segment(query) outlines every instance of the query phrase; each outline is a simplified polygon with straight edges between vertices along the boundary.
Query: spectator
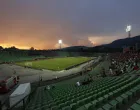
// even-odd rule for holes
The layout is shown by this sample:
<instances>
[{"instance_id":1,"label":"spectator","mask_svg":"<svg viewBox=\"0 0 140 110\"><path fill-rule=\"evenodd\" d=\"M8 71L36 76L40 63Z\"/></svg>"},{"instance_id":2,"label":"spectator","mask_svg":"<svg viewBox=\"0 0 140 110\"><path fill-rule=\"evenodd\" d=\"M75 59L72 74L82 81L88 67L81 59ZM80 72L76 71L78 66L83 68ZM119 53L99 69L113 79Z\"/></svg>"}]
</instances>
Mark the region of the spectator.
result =
<instances>
[{"instance_id":1,"label":"spectator","mask_svg":"<svg viewBox=\"0 0 140 110\"><path fill-rule=\"evenodd\" d=\"M110 67L110 74L113 75L114 75L112 69Z\"/></svg>"},{"instance_id":2,"label":"spectator","mask_svg":"<svg viewBox=\"0 0 140 110\"><path fill-rule=\"evenodd\" d=\"M50 86L48 84L47 89L50 90Z\"/></svg>"},{"instance_id":3,"label":"spectator","mask_svg":"<svg viewBox=\"0 0 140 110\"><path fill-rule=\"evenodd\" d=\"M106 77L105 70L102 66L102 77Z\"/></svg>"},{"instance_id":4,"label":"spectator","mask_svg":"<svg viewBox=\"0 0 140 110\"><path fill-rule=\"evenodd\" d=\"M56 75L55 79L59 78L57 77Z\"/></svg>"},{"instance_id":5,"label":"spectator","mask_svg":"<svg viewBox=\"0 0 140 110\"><path fill-rule=\"evenodd\" d=\"M136 64L133 69L134 70L138 70L139 68L137 64Z\"/></svg>"},{"instance_id":6,"label":"spectator","mask_svg":"<svg viewBox=\"0 0 140 110\"><path fill-rule=\"evenodd\" d=\"M42 81L42 75L40 78L40 81Z\"/></svg>"},{"instance_id":7,"label":"spectator","mask_svg":"<svg viewBox=\"0 0 140 110\"><path fill-rule=\"evenodd\" d=\"M79 85L80 87L80 82L79 81L76 83L78 87Z\"/></svg>"},{"instance_id":8,"label":"spectator","mask_svg":"<svg viewBox=\"0 0 140 110\"><path fill-rule=\"evenodd\" d=\"M124 72L122 68L121 71L122 75Z\"/></svg>"},{"instance_id":9,"label":"spectator","mask_svg":"<svg viewBox=\"0 0 140 110\"><path fill-rule=\"evenodd\" d=\"M133 65L134 66L137 64L134 62Z\"/></svg>"}]
</instances>

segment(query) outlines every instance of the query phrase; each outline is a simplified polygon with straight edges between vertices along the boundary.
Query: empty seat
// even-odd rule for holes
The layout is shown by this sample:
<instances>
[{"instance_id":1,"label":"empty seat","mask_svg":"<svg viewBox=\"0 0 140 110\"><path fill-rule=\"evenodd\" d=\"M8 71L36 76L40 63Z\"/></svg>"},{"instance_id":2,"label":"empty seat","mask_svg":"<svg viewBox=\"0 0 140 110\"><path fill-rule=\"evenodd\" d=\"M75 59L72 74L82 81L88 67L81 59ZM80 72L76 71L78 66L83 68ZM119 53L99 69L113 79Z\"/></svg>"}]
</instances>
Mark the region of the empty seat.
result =
<instances>
[{"instance_id":1,"label":"empty seat","mask_svg":"<svg viewBox=\"0 0 140 110\"><path fill-rule=\"evenodd\" d=\"M103 107L104 110L111 110L112 108L113 107L109 104L105 104Z\"/></svg>"},{"instance_id":2,"label":"empty seat","mask_svg":"<svg viewBox=\"0 0 140 110\"><path fill-rule=\"evenodd\" d=\"M134 103L131 107L131 109L136 110L140 110L140 105L136 103Z\"/></svg>"}]
</instances>

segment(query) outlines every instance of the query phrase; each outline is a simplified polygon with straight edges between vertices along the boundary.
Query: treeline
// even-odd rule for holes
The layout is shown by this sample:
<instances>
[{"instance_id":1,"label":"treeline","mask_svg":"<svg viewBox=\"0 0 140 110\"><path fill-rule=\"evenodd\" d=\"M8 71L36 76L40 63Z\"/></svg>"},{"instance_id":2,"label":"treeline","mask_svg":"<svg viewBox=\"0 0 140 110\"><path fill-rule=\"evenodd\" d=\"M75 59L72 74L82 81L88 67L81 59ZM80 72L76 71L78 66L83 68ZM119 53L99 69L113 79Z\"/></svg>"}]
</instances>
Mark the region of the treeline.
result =
<instances>
[{"instance_id":1,"label":"treeline","mask_svg":"<svg viewBox=\"0 0 140 110\"><path fill-rule=\"evenodd\" d=\"M65 48L61 49L57 49L43 50L37 50L32 47L28 50L22 50L15 47L14 46L9 48L3 48L1 45L0 47L0 51L1 53L5 52L10 54L12 55L16 54L21 55L36 56L40 55L48 57L57 56L92 56L94 52L95 53L107 53L118 52L122 52L122 49L118 48L112 48L100 46L94 47L90 47L78 46Z\"/></svg>"}]
</instances>

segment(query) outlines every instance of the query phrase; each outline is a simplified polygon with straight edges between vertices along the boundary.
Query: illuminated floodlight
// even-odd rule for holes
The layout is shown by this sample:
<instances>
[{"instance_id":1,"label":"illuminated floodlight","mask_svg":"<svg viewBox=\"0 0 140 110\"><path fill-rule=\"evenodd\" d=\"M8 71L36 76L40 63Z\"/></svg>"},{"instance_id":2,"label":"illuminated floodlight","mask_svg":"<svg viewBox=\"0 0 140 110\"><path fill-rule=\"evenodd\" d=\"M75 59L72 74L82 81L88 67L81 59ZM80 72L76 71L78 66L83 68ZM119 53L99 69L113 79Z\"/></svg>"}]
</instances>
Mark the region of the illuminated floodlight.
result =
<instances>
[{"instance_id":1,"label":"illuminated floodlight","mask_svg":"<svg viewBox=\"0 0 140 110\"><path fill-rule=\"evenodd\" d=\"M126 33L127 32L131 31L132 28L131 25L128 25L126 29Z\"/></svg>"},{"instance_id":2,"label":"illuminated floodlight","mask_svg":"<svg viewBox=\"0 0 140 110\"><path fill-rule=\"evenodd\" d=\"M60 44L60 48L61 50L62 41L63 40L58 40L58 43Z\"/></svg>"},{"instance_id":3,"label":"illuminated floodlight","mask_svg":"<svg viewBox=\"0 0 140 110\"><path fill-rule=\"evenodd\" d=\"M129 39L131 35L131 31L132 27L133 26L129 25L126 27L126 31L128 34Z\"/></svg>"},{"instance_id":4,"label":"illuminated floodlight","mask_svg":"<svg viewBox=\"0 0 140 110\"><path fill-rule=\"evenodd\" d=\"M62 44L62 40L59 40L58 43L61 44Z\"/></svg>"}]
</instances>

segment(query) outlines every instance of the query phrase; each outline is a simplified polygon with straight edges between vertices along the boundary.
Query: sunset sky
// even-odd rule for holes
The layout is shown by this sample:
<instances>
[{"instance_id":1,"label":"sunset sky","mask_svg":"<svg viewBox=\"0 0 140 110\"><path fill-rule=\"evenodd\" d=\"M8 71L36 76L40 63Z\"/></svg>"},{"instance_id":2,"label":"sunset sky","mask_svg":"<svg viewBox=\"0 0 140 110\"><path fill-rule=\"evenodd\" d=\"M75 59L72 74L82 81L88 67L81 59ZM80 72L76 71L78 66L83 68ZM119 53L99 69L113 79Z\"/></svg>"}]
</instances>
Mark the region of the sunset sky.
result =
<instances>
[{"instance_id":1,"label":"sunset sky","mask_svg":"<svg viewBox=\"0 0 140 110\"><path fill-rule=\"evenodd\" d=\"M0 45L4 47L17 46L15 47L26 49L33 47L37 49L52 49L60 47L57 43L59 39L63 39L63 43L62 47L79 45L86 46L92 46L109 43L114 40L127 37L127 33L125 32L125 28L128 24L132 25L132 36L140 35L140 0L1 0L0 3Z\"/></svg>"}]
</instances>

